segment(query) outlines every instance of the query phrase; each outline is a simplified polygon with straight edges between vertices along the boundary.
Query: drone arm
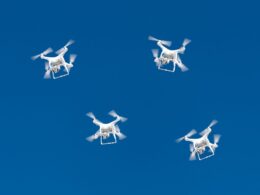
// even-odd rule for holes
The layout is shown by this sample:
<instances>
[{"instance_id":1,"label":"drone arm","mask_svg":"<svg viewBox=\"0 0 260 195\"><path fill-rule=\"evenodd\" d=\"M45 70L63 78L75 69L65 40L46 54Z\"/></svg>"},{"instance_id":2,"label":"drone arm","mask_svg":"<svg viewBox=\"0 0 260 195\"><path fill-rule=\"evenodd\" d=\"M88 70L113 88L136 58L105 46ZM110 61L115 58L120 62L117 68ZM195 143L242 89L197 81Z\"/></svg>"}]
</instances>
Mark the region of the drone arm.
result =
<instances>
[{"instance_id":1,"label":"drone arm","mask_svg":"<svg viewBox=\"0 0 260 195\"><path fill-rule=\"evenodd\" d=\"M98 130L96 133L86 138L86 140L87 140L91 142L99 138L101 135L100 131Z\"/></svg>"},{"instance_id":2,"label":"drone arm","mask_svg":"<svg viewBox=\"0 0 260 195\"><path fill-rule=\"evenodd\" d=\"M190 142L194 143L195 141L195 139L190 139L192 138L185 137L184 140Z\"/></svg>"},{"instance_id":3,"label":"drone arm","mask_svg":"<svg viewBox=\"0 0 260 195\"><path fill-rule=\"evenodd\" d=\"M99 138L101 135L101 133L99 129L93 136L95 140Z\"/></svg>"},{"instance_id":4,"label":"drone arm","mask_svg":"<svg viewBox=\"0 0 260 195\"><path fill-rule=\"evenodd\" d=\"M39 56L41 57L39 58L49 61L49 58L43 55L43 54Z\"/></svg>"},{"instance_id":5,"label":"drone arm","mask_svg":"<svg viewBox=\"0 0 260 195\"><path fill-rule=\"evenodd\" d=\"M215 148L214 144L210 144L210 148L209 146L210 151L214 154L215 152Z\"/></svg>"},{"instance_id":6,"label":"drone arm","mask_svg":"<svg viewBox=\"0 0 260 195\"><path fill-rule=\"evenodd\" d=\"M210 127L209 130L207 134L208 136L212 131L212 129Z\"/></svg>"},{"instance_id":7,"label":"drone arm","mask_svg":"<svg viewBox=\"0 0 260 195\"><path fill-rule=\"evenodd\" d=\"M185 54L184 53L186 49L185 46L180 47L178 50L177 48L177 53Z\"/></svg>"},{"instance_id":8,"label":"drone arm","mask_svg":"<svg viewBox=\"0 0 260 195\"><path fill-rule=\"evenodd\" d=\"M164 49L165 48L161 42L162 41L158 41L157 44L163 51Z\"/></svg>"},{"instance_id":9,"label":"drone arm","mask_svg":"<svg viewBox=\"0 0 260 195\"><path fill-rule=\"evenodd\" d=\"M206 133L202 136L204 137L208 137L208 136L212 131L213 130L209 127L208 126Z\"/></svg>"},{"instance_id":10,"label":"drone arm","mask_svg":"<svg viewBox=\"0 0 260 195\"><path fill-rule=\"evenodd\" d=\"M118 117L113 121L111 122L113 126L115 125L121 120L120 117L116 116Z\"/></svg>"},{"instance_id":11,"label":"drone arm","mask_svg":"<svg viewBox=\"0 0 260 195\"><path fill-rule=\"evenodd\" d=\"M188 69L182 62L178 56L177 59L176 63L181 70L182 71L184 72L188 70Z\"/></svg>"},{"instance_id":12,"label":"drone arm","mask_svg":"<svg viewBox=\"0 0 260 195\"><path fill-rule=\"evenodd\" d=\"M176 59L178 63L183 64L178 54L177 53Z\"/></svg>"},{"instance_id":13,"label":"drone arm","mask_svg":"<svg viewBox=\"0 0 260 195\"><path fill-rule=\"evenodd\" d=\"M59 54L63 56L68 52L68 48L66 47L64 47L63 51Z\"/></svg>"},{"instance_id":14,"label":"drone arm","mask_svg":"<svg viewBox=\"0 0 260 195\"><path fill-rule=\"evenodd\" d=\"M101 126L102 123L98 120L97 119L93 119L93 123L98 126Z\"/></svg>"},{"instance_id":15,"label":"drone arm","mask_svg":"<svg viewBox=\"0 0 260 195\"><path fill-rule=\"evenodd\" d=\"M96 138L96 139L102 135L102 133L100 129L94 134Z\"/></svg>"}]
</instances>

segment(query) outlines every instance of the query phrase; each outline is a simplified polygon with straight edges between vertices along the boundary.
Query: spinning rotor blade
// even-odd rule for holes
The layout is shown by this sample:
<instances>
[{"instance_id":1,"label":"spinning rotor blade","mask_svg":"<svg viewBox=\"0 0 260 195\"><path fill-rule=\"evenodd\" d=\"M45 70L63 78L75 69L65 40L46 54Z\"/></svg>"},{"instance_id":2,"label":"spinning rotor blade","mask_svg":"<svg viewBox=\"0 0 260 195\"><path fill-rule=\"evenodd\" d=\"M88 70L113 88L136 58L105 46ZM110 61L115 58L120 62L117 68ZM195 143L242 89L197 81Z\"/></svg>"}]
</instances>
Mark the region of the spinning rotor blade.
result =
<instances>
[{"instance_id":1,"label":"spinning rotor blade","mask_svg":"<svg viewBox=\"0 0 260 195\"><path fill-rule=\"evenodd\" d=\"M43 52L39 54L32 57L32 60L36 60L38 58L42 55L46 55L52 52L53 51L52 48L49 48L47 49Z\"/></svg>"},{"instance_id":2,"label":"spinning rotor blade","mask_svg":"<svg viewBox=\"0 0 260 195\"><path fill-rule=\"evenodd\" d=\"M126 137L123 133L119 132L120 133L116 133L116 134L119 138L121 140L125 139Z\"/></svg>"},{"instance_id":3,"label":"spinning rotor blade","mask_svg":"<svg viewBox=\"0 0 260 195\"><path fill-rule=\"evenodd\" d=\"M64 50L65 48L64 47L60 49L55 52L57 55L61 54Z\"/></svg>"},{"instance_id":4,"label":"spinning rotor blade","mask_svg":"<svg viewBox=\"0 0 260 195\"><path fill-rule=\"evenodd\" d=\"M190 155L190 156L189 160L193 161L191 160L196 160L196 152L194 150Z\"/></svg>"},{"instance_id":5,"label":"spinning rotor blade","mask_svg":"<svg viewBox=\"0 0 260 195\"><path fill-rule=\"evenodd\" d=\"M163 43L162 44L170 47L172 43L171 41L160 40L152 36L150 36L149 35L148 40L159 42Z\"/></svg>"},{"instance_id":6,"label":"spinning rotor blade","mask_svg":"<svg viewBox=\"0 0 260 195\"><path fill-rule=\"evenodd\" d=\"M154 59L155 57L154 61L158 67L159 65L160 67L161 63L159 59L159 50L157 49L153 49L152 52Z\"/></svg>"},{"instance_id":7,"label":"spinning rotor blade","mask_svg":"<svg viewBox=\"0 0 260 195\"><path fill-rule=\"evenodd\" d=\"M51 77L51 70L47 61L45 64L45 69L46 73L45 71L44 79L50 79Z\"/></svg>"},{"instance_id":8,"label":"spinning rotor blade","mask_svg":"<svg viewBox=\"0 0 260 195\"><path fill-rule=\"evenodd\" d=\"M188 67L187 67L182 63L176 63L176 65L180 68L182 72L188 71L189 70Z\"/></svg>"},{"instance_id":9,"label":"spinning rotor blade","mask_svg":"<svg viewBox=\"0 0 260 195\"><path fill-rule=\"evenodd\" d=\"M192 41L188 39L184 39L183 44L182 44L184 47L190 43Z\"/></svg>"},{"instance_id":10,"label":"spinning rotor blade","mask_svg":"<svg viewBox=\"0 0 260 195\"><path fill-rule=\"evenodd\" d=\"M46 71L44 77L44 79L50 79L51 77L51 70L50 69Z\"/></svg>"},{"instance_id":11,"label":"spinning rotor blade","mask_svg":"<svg viewBox=\"0 0 260 195\"><path fill-rule=\"evenodd\" d=\"M202 136L210 132L211 131L211 127L212 127L216 124L217 124L218 121L217 120L213 120L206 129L201 132L200 133L201 137Z\"/></svg>"},{"instance_id":12,"label":"spinning rotor blade","mask_svg":"<svg viewBox=\"0 0 260 195\"><path fill-rule=\"evenodd\" d=\"M176 142L178 143L184 140L185 138L185 136L182 137L177 139Z\"/></svg>"},{"instance_id":13,"label":"spinning rotor blade","mask_svg":"<svg viewBox=\"0 0 260 195\"><path fill-rule=\"evenodd\" d=\"M189 133L182 137L176 140L177 144L178 143L185 139L186 138L190 137L198 132L194 129L189 132Z\"/></svg>"},{"instance_id":14,"label":"spinning rotor blade","mask_svg":"<svg viewBox=\"0 0 260 195\"><path fill-rule=\"evenodd\" d=\"M35 60L41 56L41 54L37 54L39 55L32 56L31 59L34 60Z\"/></svg>"},{"instance_id":15,"label":"spinning rotor blade","mask_svg":"<svg viewBox=\"0 0 260 195\"><path fill-rule=\"evenodd\" d=\"M46 55L52 52L54 50L51 48L49 48L42 53L44 55Z\"/></svg>"},{"instance_id":16,"label":"spinning rotor blade","mask_svg":"<svg viewBox=\"0 0 260 195\"><path fill-rule=\"evenodd\" d=\"M116 134L119 138L121 140L126 138L126 136L122 133L121 132L119 126L116 125L115 128L116 126Z\"/></svg>"},{"instance_id":17,"label":"spinning rotor blade","mask_svg":"<svg viewBox=\"0 0 260 195\"><path fill-rule=\"evenodd\" d=\"M160 41L160 40L152 36L148 36L148 40L153 41Z\"/></svg>"},{"instance_id":18,"label":"spinning rotor blade","mask_svg":"<svg viewBox=\"0 0 260 195\"><path fill-rule=\"evenodd\" d=\"M73 66L73 64L69 63L71 64L67 64L66 67L68 71L68 73ZM66 71L65 69L64 71Z\"/></svg>"},{"instance_id":19,"label":"spinning rotor blade","mask_svg":"<svg viewBox=\"0 0 260 195\"><path fill-rule=\"evenodd\" d=\"M128 119L127 118L120 116L113 110L112 109L109 113L109 115L111 115L113 117L119 117L122 122L124 122Z\"/></svg>"},{"instance_id":20,"label":"spinning rotor blade","mask_svg":"<svg viewBox=\"0 0 260 195\"><path fill-rule=\"evenodd\" d=\"M213 120L208 127L209 128L210 128L217 124L219 122L217 120Z\"/></svg>"},{"instance_id":21,"label":"spinning rotor blade","mask_svg":"<svg viewBox=\"0 0 260 195\"><path fill-rule=\"evenodd\" d=\"M184 136L186 137L190 137L197 133L198 132L194 129L192 129L189 133Z\"/></svg>"},{"instance_id":22,"label":"spinning rotor blade","mask_svg":"<svg viewBox=\"0 0 260 195\"><path fill-rule=\"evenodd\" d=\"M86 138L86 140L90 142L94 141L96 138L96 136L94 135L92 135Z\"/></svg>"},{"instance_id":23,"label":"spinning rotor blade","mask_svg":"<svg viewBox=\"0 0 260 195\"><path fill-rule=\"evenodd\" d=\"M153 61L157 64L155 65L159 67L161 66L161 62L160 62L159 58L157 58Z\"/></svg>"},{"instance_id":24,"label":"spinning rotor blade","mask_svg":"<svg viewBox=\"0 0 260 195\"><path fill-rule=\"evenodd\" d=\"M190 152L193 152L194 150L193 144L190 144L189 146Z\"/></svg>"},{"instance_id":25,"label":"spinning rotor blade","mask_svg":"<svg viewBox=\"0 0 260 195\"><path fill-rule=\"evenodd\" d=\"M219 141L221 137L221 135L217 134L215 134L214 137L214 144L217 144Z\"/></svg>"},{"instance_id":26,"label":"spinning rotor blade","mask_svg":"<svg viewBox=\"0 0 260 195\"><path fill-rule=\"evenodd\" d=\"M45 64L45 71L48 71L49 69L49 65L47 61Z\"/></svg>"},{"instance_id":27,"label":"spinning rotor blade","mask_svg":"<svg viewBox=\"0 0 260 195\"><path fill-rule=\"evenodd\" d=\"M70 64L73 64L74 63L77 56L76 54L71 54L70 57Z\"/></svg>"},{"instance_id":28,"label":"spinning rotor blade","mask_svg":"<svg viewBox=\"0 0 260 195\"><path fill-rule=\"evenodd\" d=\"M210 128L206 128L206 129L199 133L202 137L203 136L211 131L211 129Z\"/></svg>"},{"instance_id":29,"label":"spinning rotor blade","mask_svg":"<svg viewBox=\"0 0 260 195\"><path fill-rule=\"evenodd\" d=\"M58 55L63 52L63 50L74 43L76 41L71 40L69 41L60 49L56 51L56 55L57 53Z\"/></svg>"},{"instance_id":30,"label":"spinning rotor blade","mask_svg":"<svg viewBox=\"0 0 260 195\"><path fill-rule=\"evenodd\" d=\"M157 49L152 49L152 53L154 58L158 58L159 56L159 50Z\"/></svg>"},{"instance_id":31,"label":"spinning rotor blade","mask_svg":"<svg viewBox=\"0 0 260 195\"><path fill-rule=\"evenodd\" d=\"M118 117L119 115L113 110L112 109L109 113L109 115L111 115L113 117Z\"/></svg>"},{"instance_id":32,"label":"spinning rotor blade","mask_svg":"<svg viewBox=\"0 0 260 195\"><path fill-rule=\"evenodd\" d=\"M171 41L160 40L161 43L166 46L170 47L172 43Z\"/></svg>"},{"instance_id":33,"label":"spinning rotor blade","mask_svg":"<svg viewBox=\"0 0 260 195\"><path fill-rule=\"evenodd\" d=\"M73 40L69 40L65 46L63 47L67 47L71 45L76 41Z\"/></svg>"},{"instance_id":34,"label":"spinning rotor blade","mask_svg":"<svg viewBox=\"0 0 260 195\"><path fill-rule=\"evenodd\" d=\"M91 112L90 112L86 114L87 116L93 119L95 119L96 118L94 114Z\"/></svg>"},{"instance_id":35,"label":"spinning rotor blade","mask_svg":"<svg viewBox=\"0 0 260 195\"><path fill-rule=\"evenodd\" d=\"M128 120L126 117L122 117L120 116L121 123L122 122L124 122Z\"/></svg>"}]
</instances>

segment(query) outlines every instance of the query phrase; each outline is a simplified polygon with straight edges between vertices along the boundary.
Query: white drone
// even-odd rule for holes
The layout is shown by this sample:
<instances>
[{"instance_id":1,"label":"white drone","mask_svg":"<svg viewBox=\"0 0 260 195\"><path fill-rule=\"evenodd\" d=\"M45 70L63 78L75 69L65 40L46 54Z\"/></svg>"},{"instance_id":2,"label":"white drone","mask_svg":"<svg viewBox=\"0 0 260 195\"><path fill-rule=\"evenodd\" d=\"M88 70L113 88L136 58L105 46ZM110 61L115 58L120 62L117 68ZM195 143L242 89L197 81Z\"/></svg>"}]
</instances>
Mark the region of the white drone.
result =
<instances>
[{"instance_id":1,"label":"white drone","mask_svg":"<svg viewBox=\"0 0 260 195\"><path fill-rule=\"evenodd\" d=\"M121 140L126 138L126 136L122 133L121 132L117 123L121 121L121 122L125 122L127 119L127 118L120 116L114 111L113 110L109 112L109 115L116 118L115 120L109 123L105 123L107 124L101 122L97 119L96 118L92 112L87 113L87 116L93 119L93 123L98 126L99 126L99 130L93 135L86 138L86 140L90 141L91 142L99 138L100 138L100 141L101 145L110 144L115 144L117 141L117 137ZM110 137L110 135L112 135L114 139L113 141L109 142L104 142L102 141Z\"/></svg>"},{"instance_id":2,"label":"white drone","mask_svg":"<svg viewBox=\"0 0 260 195\"><path fill-rule=\"evenodd\" d=\"M70 62L68 63L65 61L64 56L68 51L68 46L69 46L75 42L71 40L66 44L66 45L57 51L56 50L56 54L59 54L55 57L47 57L46 55L52 52L53 51L52 48L49 48L43 52L39 54L32 57L32 60L39 58L46 60L45 67L46 72L44 76L45 79L47 79L51 78L51 72L54 79L60 78L66 76L68 76L71 68L73 67L73 64L76 58L76 55L74 54L70 55ZM61 74L60 76L55 76L61 69L61 67L64 67L65 74Z\"/></svg>"},{"instance_id":3,"label":"white drone","mask_svg":"<svg viewBox=\"0 0 260 195\"><path fill-rule=\"evenodd\" d=\"M190 154L190 160L195 160L196 158L196 153L197 155L199 160L202 160L212 156L215 154L215 150L218 146L217 142L218 143L220 139L220 135L215 134L214 137L214 143L211 143L208 138L208 137L212 130L211 127L215 125L218 122L215 120L213 120L207 128L200 133L201 137L199 138L189 138L193 135L197 133L195 129L191 131L183 137L180 138L176 140L177 143L183 140L190 142L191 142L190 147L191 156ZM211 154L204 157L201 157L206 150L208 146L209 151Z\"/></svg>"},{"instance_id":4,"label":"white drone","mask_svg":"<svg viewBox=\"0 0 260 195\"><path fill-rule=\"evenodd\" d=\"M166 46L170 47L172 42L170 41L160 40L151 36L149 36L148 39L152 41L156 41L158 46L162 49L161 53L159 57L159 50L157 49L153 49L152 51L154 59L154 61L159 69L164 71L175 72L176 64L183 72L188 70L188 69L182 62L179 56L179 54L184 54L186 47L190 42L190 40L188 39L184 39L182 46L178 49L174 50L171 50L165 47ZM173 64L173 68L174 69L170 70L164 68L160 68L163 66L170 63L171 61Z\"/></svg>"}]
</instances>

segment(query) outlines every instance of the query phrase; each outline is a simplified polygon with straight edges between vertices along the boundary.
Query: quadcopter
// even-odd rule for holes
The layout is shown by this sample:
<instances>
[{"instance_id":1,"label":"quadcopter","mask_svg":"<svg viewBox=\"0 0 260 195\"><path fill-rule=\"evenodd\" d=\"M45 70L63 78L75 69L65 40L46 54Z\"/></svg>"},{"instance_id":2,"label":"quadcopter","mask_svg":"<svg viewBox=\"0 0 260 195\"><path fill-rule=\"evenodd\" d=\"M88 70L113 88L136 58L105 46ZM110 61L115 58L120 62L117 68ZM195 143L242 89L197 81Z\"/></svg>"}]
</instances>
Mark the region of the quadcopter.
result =
<instances>
[{"instance_id":1,"label":"quadcopter","mask_svg":"<svg viewBox=\"0 0 260 195\"><path fill-rule=\"evenodd\" d=\"M216 134L214 136L214 143L211 143L208 138L209 134L213 131L212 130L211 128L218 122L215 120L213 120L207 128L200 133L201 137L199 138L189 138L198 132L195 131L197 130L192 130L187 134L185 136L178 139L175 141L178 143L181 141L185 140L186 141L191 142L190 147L191 156L190 154L190 160L196 160L196 153L197 155L199 160L202 160L210 157L214 155L215 154L215 150L218 146L218 143L220 139L220 135ZM210 154L203 157L203 153L207 151L205 150L208 149Z\"/></svg>"},{"instance_id":2,"label":"quadcopter","mask_svg":"<svg viewBox=\"0 0 260 195\"><path fill-rule=\"evenodd\" d=\"M75 42L71 40L66 44L66 45L57 51L56 52L57 56L55 57L47 57L46 55L52 52L53 51L52 48L49 48L43 52L39 54L32 57L32 60L37 60L35 59L40 58L46 60L45 65L45 73L44 78L47 79L51 78L51 73L53 78L53 79L62 78L60 77L68 76L71 68L73 67L73 64L76 58L76 56L75 54L71 54L69 63L66 62L64 58L64 56L68 51L68 46L69 46ZM63 66L64 68L65 74L61 74L58 76L57 77L57 72L58 74Z\"/></svg>"},{"instance_id":3,"label":"quadcopter","mask_svg":"<svg viewBox=\"0 0 260 195\"><path fill-rule=\"evenodd\" d=\"M86 138L86 140L91 142L99 138L100 138L100 141L101 145L109 144L113 144L117 143L117 137L121 140L126 138L126 136L122 133L121 132L118 125L116 124L119 122L124 122L128 119L127 118L120 116L114 111L113 110L109 112L109 116L110 115L116 119L109 123L103 123L101 122L97 119L96 118L92 112L87 113L87 116L93 119L93 123L98 126L99 126L99 130L93 135L90 136ZM113 141L109 142L103 141L109 138L111 136L113 136Z\"/></svg>"},{"instance_id":4,"label":"quadcopter","mask_svg":"<svg viewBox=\"0 0 260 195\"><path fill-rule=\"evenodd\" d=\"M181 47L179 49L171 50L166 47L166 46L170 47L172 42L170 41L160 40L151 36L149 36L148 39L152 41L156 41L158 46L162 49L161 53L159 57L159 50L157 49L153 49L152 51L154 59L154 61L159 70L167 71L171 72L175 72L176 66L177 65L181 70L183 72L187 71L188 69L182 62L180 58L179 54L184 54L186 47L191 41L188 39L184 39L184 40ZM161 68L167 64L169 64L171 61L173 64L173 69L171 70L165 68Z\"/></svg>"}]
</instances>

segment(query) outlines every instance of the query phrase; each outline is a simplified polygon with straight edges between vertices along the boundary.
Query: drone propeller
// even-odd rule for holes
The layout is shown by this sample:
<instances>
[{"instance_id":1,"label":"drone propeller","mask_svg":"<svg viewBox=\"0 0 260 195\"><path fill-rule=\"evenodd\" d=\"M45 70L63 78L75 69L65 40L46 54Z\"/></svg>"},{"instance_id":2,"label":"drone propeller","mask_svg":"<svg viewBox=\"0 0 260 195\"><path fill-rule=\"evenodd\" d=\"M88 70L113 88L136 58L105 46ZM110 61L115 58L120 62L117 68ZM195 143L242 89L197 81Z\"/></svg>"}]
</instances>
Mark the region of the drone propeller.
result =
<instances>
[{"instance_id":1,"label":"drone propeller","mask_svg":"<svg viewBox=\"0 0 260 195\"><path fill-rule=\"evenodd\" d=\"M163 45L168 46L170 47L172 43L171 41L160 40L152 36L150 36L149 35L148 40L152 41L161 42Z\"/></svg>"},{"instance_id":2,"label":"drone propeller","mask_svg":"<svg viewBox=\"0 0 260 195\"><path fill-rule=\"evenodd\" d=\"M119 138L121 140L126 138L126 137L123 133L122 134L118 125L115 126L116 130L116 134Z\"/></svg>"},{"instance_id":3,"label":"drone propeller","mask_svg":"<svg viewBox=\"0 0 260 195\"><path fill-rule=\"evenodd\" d=\"M44 75L44 79L49 79L51 76L51 70L50 70L48 62L46 62L45 65L45 71L46 71Z\"/></svg>"},{"instance_id":4,"label":"drone propeller","mask_svg":"<svg viewBox=\"0 0 260 195\"><path fill-rule=\"evenodd\" d=\"M193 144L190 144L190 152L191 152L189 160L195 160L196 158L196 151L194 149Z\"/></svg>"},{"instance_id":5,"label":"drone propeller","mask_svg":"<svg viewBox=\"0 0 260 195\"><path fill-rule=\"evenodd\" d=\"M91 142L98 138L98 134L93 134L95 135L92 135L86 138L87 141Z\"/></svg>"},{"instance_id":6,"label":"drone propeller","mask_svg":"<svg viewBox=\"0 0 260 195\"><path fill-rule=\"evenodd\" d=\"M212 127L218 123L218 121L217 120L213 120L206 129L201 132L200 133L201 137L202 136L210 132L211 131L211 127Z\"/></svg>"},{"instance_id":7,"label":"drone propeller","mask_svg":"<svg viewBox=\"0 0 260 195\"><path fill-rule=\"evenodd\" d=\"M119 119L123 122L124 122L128 119L127 118L120 116L113 110L109 112L109 116L110 115L113 117L119 117Z\"/></svg>"},{"instance_id":8,"label":"drone propeller","mask_svg":"<svg viewBox=\"0 0 260 195\"><path fill-rule=\"evenodd\" d=\"M66 69L64 70L65 72L67 68L68 73L73 66L74 66L73 63L74 63L77 56L76 54L71 54L70 57L70 62L66 64Z\"/></svg>"},{"instance_id":9,"label":"drone propeller","mask_svg":"<svg viewBox=\"0 0 260 195\"><path fill-rule=\"evenodd\" d=\"M70 62L68 63L73 64L74 63L77 56L76 54L71 54L70 57Z\"/></svg>"},{"instance_id":10,"label":"drone propeller","mask_svg":"<svg viewBox=\"0 0 260 195\"><path fill-rule=\"evenodd\" d=\"M217 134L215 134L214 137L214 144L213 142L211 149L212 147L213 152L215 152L215 150L218 146L218 143L220 139L221 135Z\"/></svg>"},{"instance_id":11,"label":"drone propeller","mask_svg":"<svg viewBox=\"0 0 260 195\"><path fill-rule=\"evenodd\" d=\"M191 152L189 160L192 160L190 161L195 160L196 160L196 151L194 150L195 151Z\"/></svg>"},{"instance_id":12,"label":"drone propeller","mask_svg":"<svg viewBox=\"0 0 260 195\"><path fill-rule=\"evenodd\" d=\"M217 144L219 141L221 137L221 135L217 134L215 134L214 137L214 144Z\"/></svg>"},{"instance_id":13,"label":"drone propeller","mask_svg":"<svg viewBox=\"0 0 260 195\"><path fill-rule=\"evenodd\" d=\"M52 48L49 48L47 49L43 52L39 54L32 57L32 60L36 60L38 58L42 55L46 55L52 52L53 51Z\"/></svg>"},{"instance_id":14,"label":"drone propeller","mask_svg":"<svg viewBox=\"0 0 260 195\"><path fill-rule=\"evenodd\" d=\"M210 128L217 124L219 122L217 120L213 120L208 127L209 128Z\"/></svg>"},{"instance_id":15,"label":"drone propeller","mask_svg":"<svg viewBox=\"0 0 260 195\"><path fill-rule=\"evenodd\" d=\"M159 50L157 49L152 49L152 53L154 58L158 58L159 56Z\"/></svg>"},{"instance_id":16,"label":"drone propeller","mask_svg":"<svg viewBox=\"0 0 260 195\"><path fill-rule=\"evenodd\" d=\"M180 62L181 63L176 63L179 68L180 68L182 72L188 71L190 69L184 65L184 64Z\"/></svg>"},{"instance_id":17,"label":"drone propeller","mask_svg":"<svg viewBox=\"0 0 260 195\"><path fill-rule=\"evenodd\" d=\"M188 39L184 39L183 44L182 43L183 47L184 47L190 43L192 41Z\"/></svg>"},{"instance_id":18,"label":"drone propeller","mask_svg":"<svg viewBox=\"0 0 260 195\"><path fill-rule=\"evenodd\" d=\"M178 143L185 139L186 138L190 137L198 132L194 129L189 132L189 133L182 137L176 140L177 144Z\"/></svg>"},{"instance_id":19,"label":"drone propeller","mask_svg":"<svg viewBox=\"0 0 260 195\"><path fill-rule=\"evenodd\" d=\"M47 70L44 75L44 79L50 79L51 77L51 71L49 70Z\"/></svg>"},{"instance_id":20,"label":"drone propeller","mask_svg":"<svg viewBox=\"0 0 260 195\"><path fill-rule=\"evenodd\" d=\"M45 70L47 71L49 69L49 65L47 61L45 64Z\"/></svg>"},{"instance_id":21,"label":"drone propeller","mask_svg":"<svg viewBox=\"0 0 260 195\"><path fill-rule=\"evenodd\" d=\"M192 142L189 146L190 152L193 152L194 150L194 148Z\"/></svg>"},{"instance_id":22,"label":"drone propeller","mask_svg":"<svg viewBox=\"0 0 260 195\"><path fill-rule=\"evenodd\" d=\"M160 64L159 55L159 50L157 49L152 49L152 53L154 58L155 58L154 61L158 67L159 65L160 67L161 62Z\"/></svg>"},{"instance_id":23,"label":"drone propeller","mask_svg":"<svg viewBox=\"0 0 260 195\"><path fill-rule=\"evenodd\" d=\"M209 133L211 130L210 128L207 128L198 134L202 135L200 136L204 136L204 135Z\"/></svg>"},{"instance_id":24,"label":"drone propeller","mask_svg":"<svg viewBox=\"0 0 260 195\"><path fill-rule=\"evenodd\" d=\"M56 51L56 55L57 53L58 55L64 51L64 49L71 45L76 41L73 40L69 40L62 48Z\"/></svg>"},{"instance_id":25,"label":"drone propeller","mask_svg":"<svg viewBox=\"0 0 260 195\"><path fill-rule=\"evenodd\" d=\"M94 120L95 119L96 119L95 115L91 112L87 113L86 115Z\"/></svg>"},{"instance_id":26,"label":"drone propeller","mask_svg":"<svg viewBox=\"0 0 260 195\"><path fill-rule=\"evenodd\" d=\"M63 71L67 71L70 72L70 70L73 66L73 64L67 64L66 67L67 68ZM66 70L66 69L67 69L68 70Z\"/></svg>"},{"instance_id":27,"label":"drone propeller","mask_svg":"<svg viewBox=\"0 0 260 195\"><path fill-rule=\"evenodd\" d=\"M71 45L76 41L72 40L69 40L64 47L67 47Z\"/></svg>"}]
</instances>

